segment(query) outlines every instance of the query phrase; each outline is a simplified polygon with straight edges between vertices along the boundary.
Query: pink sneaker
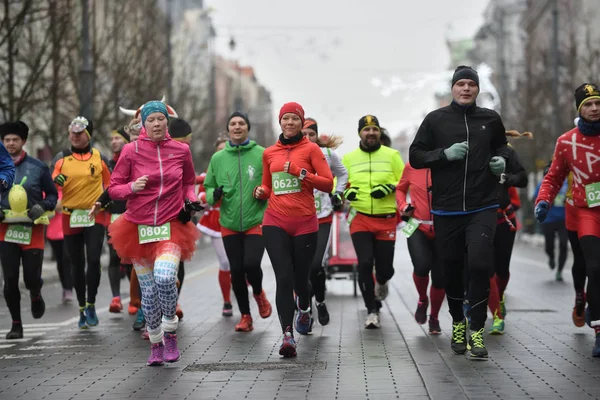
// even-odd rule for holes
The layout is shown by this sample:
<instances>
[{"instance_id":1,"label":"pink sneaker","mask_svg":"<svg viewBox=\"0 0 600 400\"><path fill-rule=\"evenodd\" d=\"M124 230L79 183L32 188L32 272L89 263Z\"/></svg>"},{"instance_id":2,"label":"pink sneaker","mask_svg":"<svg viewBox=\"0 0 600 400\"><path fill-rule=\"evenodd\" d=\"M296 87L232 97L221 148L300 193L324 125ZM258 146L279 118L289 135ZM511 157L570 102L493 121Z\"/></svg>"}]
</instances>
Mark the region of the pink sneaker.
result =
<instances>
[{"instance_id":1,"label":"pink sneaker","mask_svg":"<svg viewBox=\"0 0 600 400\"><path fill-rule=\"evenodd\" d=\"M141 335L141 338L145 340L149 340L149 334L147 330L148 329L144 329L144 330Z\"/></svg>"},{"instance_id":2,"label":"pink sneaker","mask_svg":"<svg viewBox=\"0 0 600 400\"><path fill-rule=\"evenodd\" d=\"M155 343L151 344L151 352L150 356L147 361L147 365L150 366L158 366L163 365L164 361L164 347L162 343Z\"/></svg>"},{"instance_id":3,"label":"pink sneaker","mask_svg":"<svg viewBox=\"0 0 600 400\"><path fill-rule=\"evenodd\" d=\"M177 335L173 333L164 333L164 342L165 346L164 357L164 361L169 363L176 362L180 359L180 353L177 347Z\"/></svg>"}]
</instances>

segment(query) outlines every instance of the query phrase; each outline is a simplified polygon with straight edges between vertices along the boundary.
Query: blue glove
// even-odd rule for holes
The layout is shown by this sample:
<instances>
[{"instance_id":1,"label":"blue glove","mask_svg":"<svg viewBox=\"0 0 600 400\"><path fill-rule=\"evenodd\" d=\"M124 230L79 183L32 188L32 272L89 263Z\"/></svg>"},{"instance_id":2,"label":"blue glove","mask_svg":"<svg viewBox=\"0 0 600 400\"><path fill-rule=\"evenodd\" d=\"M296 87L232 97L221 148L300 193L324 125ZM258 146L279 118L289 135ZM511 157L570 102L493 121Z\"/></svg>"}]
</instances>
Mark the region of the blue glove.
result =
<instances>
[{"instance_id":1,"label":"blue glove","mask_svg":"<svg viewBox=\"0 0 600 400\"><path fill-rule=\"evenodd\" d=\"M536 205L535 210L535 217L537 221L537 222L542 223L547 217L549 206L548 202L544 201L541 201Z\"/></svg>"},{"instance_id":2,"label":"blue glove","mask_svg":"<svg viewBox=\"0 0 600 400\"><path fill-rule=\"evenodd\" d=\"M506 163L503 157L497 156L493 156L489 163L489 166L493 174L497 176L500 176L505 170Z\"/></svg>"}]
</instances>

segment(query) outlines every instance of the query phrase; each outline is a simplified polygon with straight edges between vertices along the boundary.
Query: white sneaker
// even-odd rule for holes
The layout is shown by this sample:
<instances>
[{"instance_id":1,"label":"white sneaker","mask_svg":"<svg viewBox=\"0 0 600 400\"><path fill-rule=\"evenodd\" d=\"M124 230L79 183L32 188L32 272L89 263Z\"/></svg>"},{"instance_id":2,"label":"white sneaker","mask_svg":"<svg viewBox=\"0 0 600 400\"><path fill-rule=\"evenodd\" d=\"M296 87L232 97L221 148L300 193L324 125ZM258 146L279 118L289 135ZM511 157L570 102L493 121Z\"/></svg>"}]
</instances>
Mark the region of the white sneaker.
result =
<instances>
[{"instance_id":1,"label":"white sneaker","mask_svg":"<svg viewBox=\"0 0 600 400\"><path fill-rule=\"evenodd\" d=\"M71 303L73 299L73 295L72 290L63 290L62 302L65 304L67 303Z\"/></svg>"},{"instance_id":2,"label":"white sneaker","mask_svg":"<svg viewBox=\"0 0 600 400\"><path fill-rule=\"evenodd\" d=\"M378 314L374 313L370 313L367 318L365 324L365 328L368 329L376 329L380 328L380 320Z\"/></svg>"},{"instance_id":3,"label":"white sneaker","mask_svg":"<svg viewBox=\"0 0 600 400\"><path fill-rule=\"evenodd\" d=\"M388 295L388 281L384 284L379 284L376 280L374 290L375 298L381 301L385 300Z\"/></svg>"}]
</instances>

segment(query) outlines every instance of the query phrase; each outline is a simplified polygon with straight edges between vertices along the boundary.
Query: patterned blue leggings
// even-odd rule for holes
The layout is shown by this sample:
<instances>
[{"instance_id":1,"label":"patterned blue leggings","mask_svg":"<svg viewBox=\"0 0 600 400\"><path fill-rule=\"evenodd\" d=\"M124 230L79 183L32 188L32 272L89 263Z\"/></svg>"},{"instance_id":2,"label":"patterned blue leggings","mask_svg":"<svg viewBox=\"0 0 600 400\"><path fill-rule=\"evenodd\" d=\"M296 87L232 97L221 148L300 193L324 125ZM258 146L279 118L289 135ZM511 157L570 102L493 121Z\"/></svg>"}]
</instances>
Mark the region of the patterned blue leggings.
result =
<instances>
[{"instance_id":1,"label":"patterned blue leggings","mask_svg":"<svg viewBox=\"0 0 600 400\"><path fill-rule=\"evenodd\" d=\"M167 242L161 248L158 256L152 265L133 264L139 281L141 292L141 305L144 314L151 343L158 343L162 341L164 332L175 332L178 324L178 318L176 314L177 294L177 274L181 253L180 247L173 243Z\"/></svg>"}]
</instances>

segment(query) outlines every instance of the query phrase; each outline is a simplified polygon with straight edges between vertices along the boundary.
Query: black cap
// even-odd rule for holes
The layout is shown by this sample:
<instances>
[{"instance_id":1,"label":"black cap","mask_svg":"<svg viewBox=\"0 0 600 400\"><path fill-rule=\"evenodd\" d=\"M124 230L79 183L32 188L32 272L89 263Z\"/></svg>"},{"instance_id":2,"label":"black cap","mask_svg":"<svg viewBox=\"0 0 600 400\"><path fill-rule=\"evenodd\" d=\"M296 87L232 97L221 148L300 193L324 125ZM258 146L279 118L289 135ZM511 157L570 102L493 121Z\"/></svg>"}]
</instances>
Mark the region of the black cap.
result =
<instances>
[{"instance_id":1,"label":"black cap","mask_svg":"<svg viewBox=\"0 0 600 400\"><path fill-rule=\"evenodd\" d=\"M186 121L182 119L178 118L170 118L168 129L169 129L169 133L172 138L176 140L185 138L190 135L191 135L192 131L190 124Z\"/></svg>"},{"instance_id":2,"label":"black cap","mask_svg":"<svg viewBox=\"0 0 600 400\"><path fill-rule=\"evenodd\" d=\"M126 132L124 127L120 127L114 130L113 129L112 135L117 135L122 137L126 143L130 143L131 141L130 135Z\"/></svg>"},{"instance_id":3,"label":"black cap","mask_svg":"<svg viewBox=\"0 0 600 400\"><path fill-rule=\"evenodd\" d=\"M469 79L475 82L479 88L479 78L478 73L474 69L469 66L462 65L457 67L452 78L452 87L458 81L462 79Z\"/></svg>"},{"instance_id":4,"label":"black cap","mask_svg":"<svg viewBox=\"0 0 600 400\"><path fill-rule=\"evenodd\" d=\"M227 124L227 130L229 133L229 124L232 118L236 117L240 117L245 120L245 121L248 126L248 131L250 131L251 127L251 125L248 117L247 114L244 113L240 111L234 111L230 116L228 119Z\"/></svg>"},{"instance_id":5,"label":"black cap","mask_svg":"<svg viewBox=\"0 0 600 400\"><path fill-rule=\"evenodd\" d=\"M380 128L380 125L378 120L376 116L370 115L365 115L359 119L358 128L359 135L361 133L364 128L371 126L375 126L379 128Z\"/></svg>"},{"instance_id":6,"label":"black cap","mask_svg":"<svg viewBox=\"0 0 600 400\"><path fill-rule=\"evenodd\" d=\"M591 83L584 83L577 88L575 92L575 102L576 108L579 114L582 105L589 99L600 99L600 91L597 84Z\"/></svg>"},{"instance_id":7,"label":"black cap","mask_svg":"<svg viewBox=\"0 0 600 400\"><path fill-rule=\"evenodd\" d=\"M0 139L3 140L6 135L10 134L14 134L19 136L23 140L27 140L29 131L29 127L25 123L21 121L17 121L15 122L7 122L0 125Z\"/></svg>"}]
</instances>

